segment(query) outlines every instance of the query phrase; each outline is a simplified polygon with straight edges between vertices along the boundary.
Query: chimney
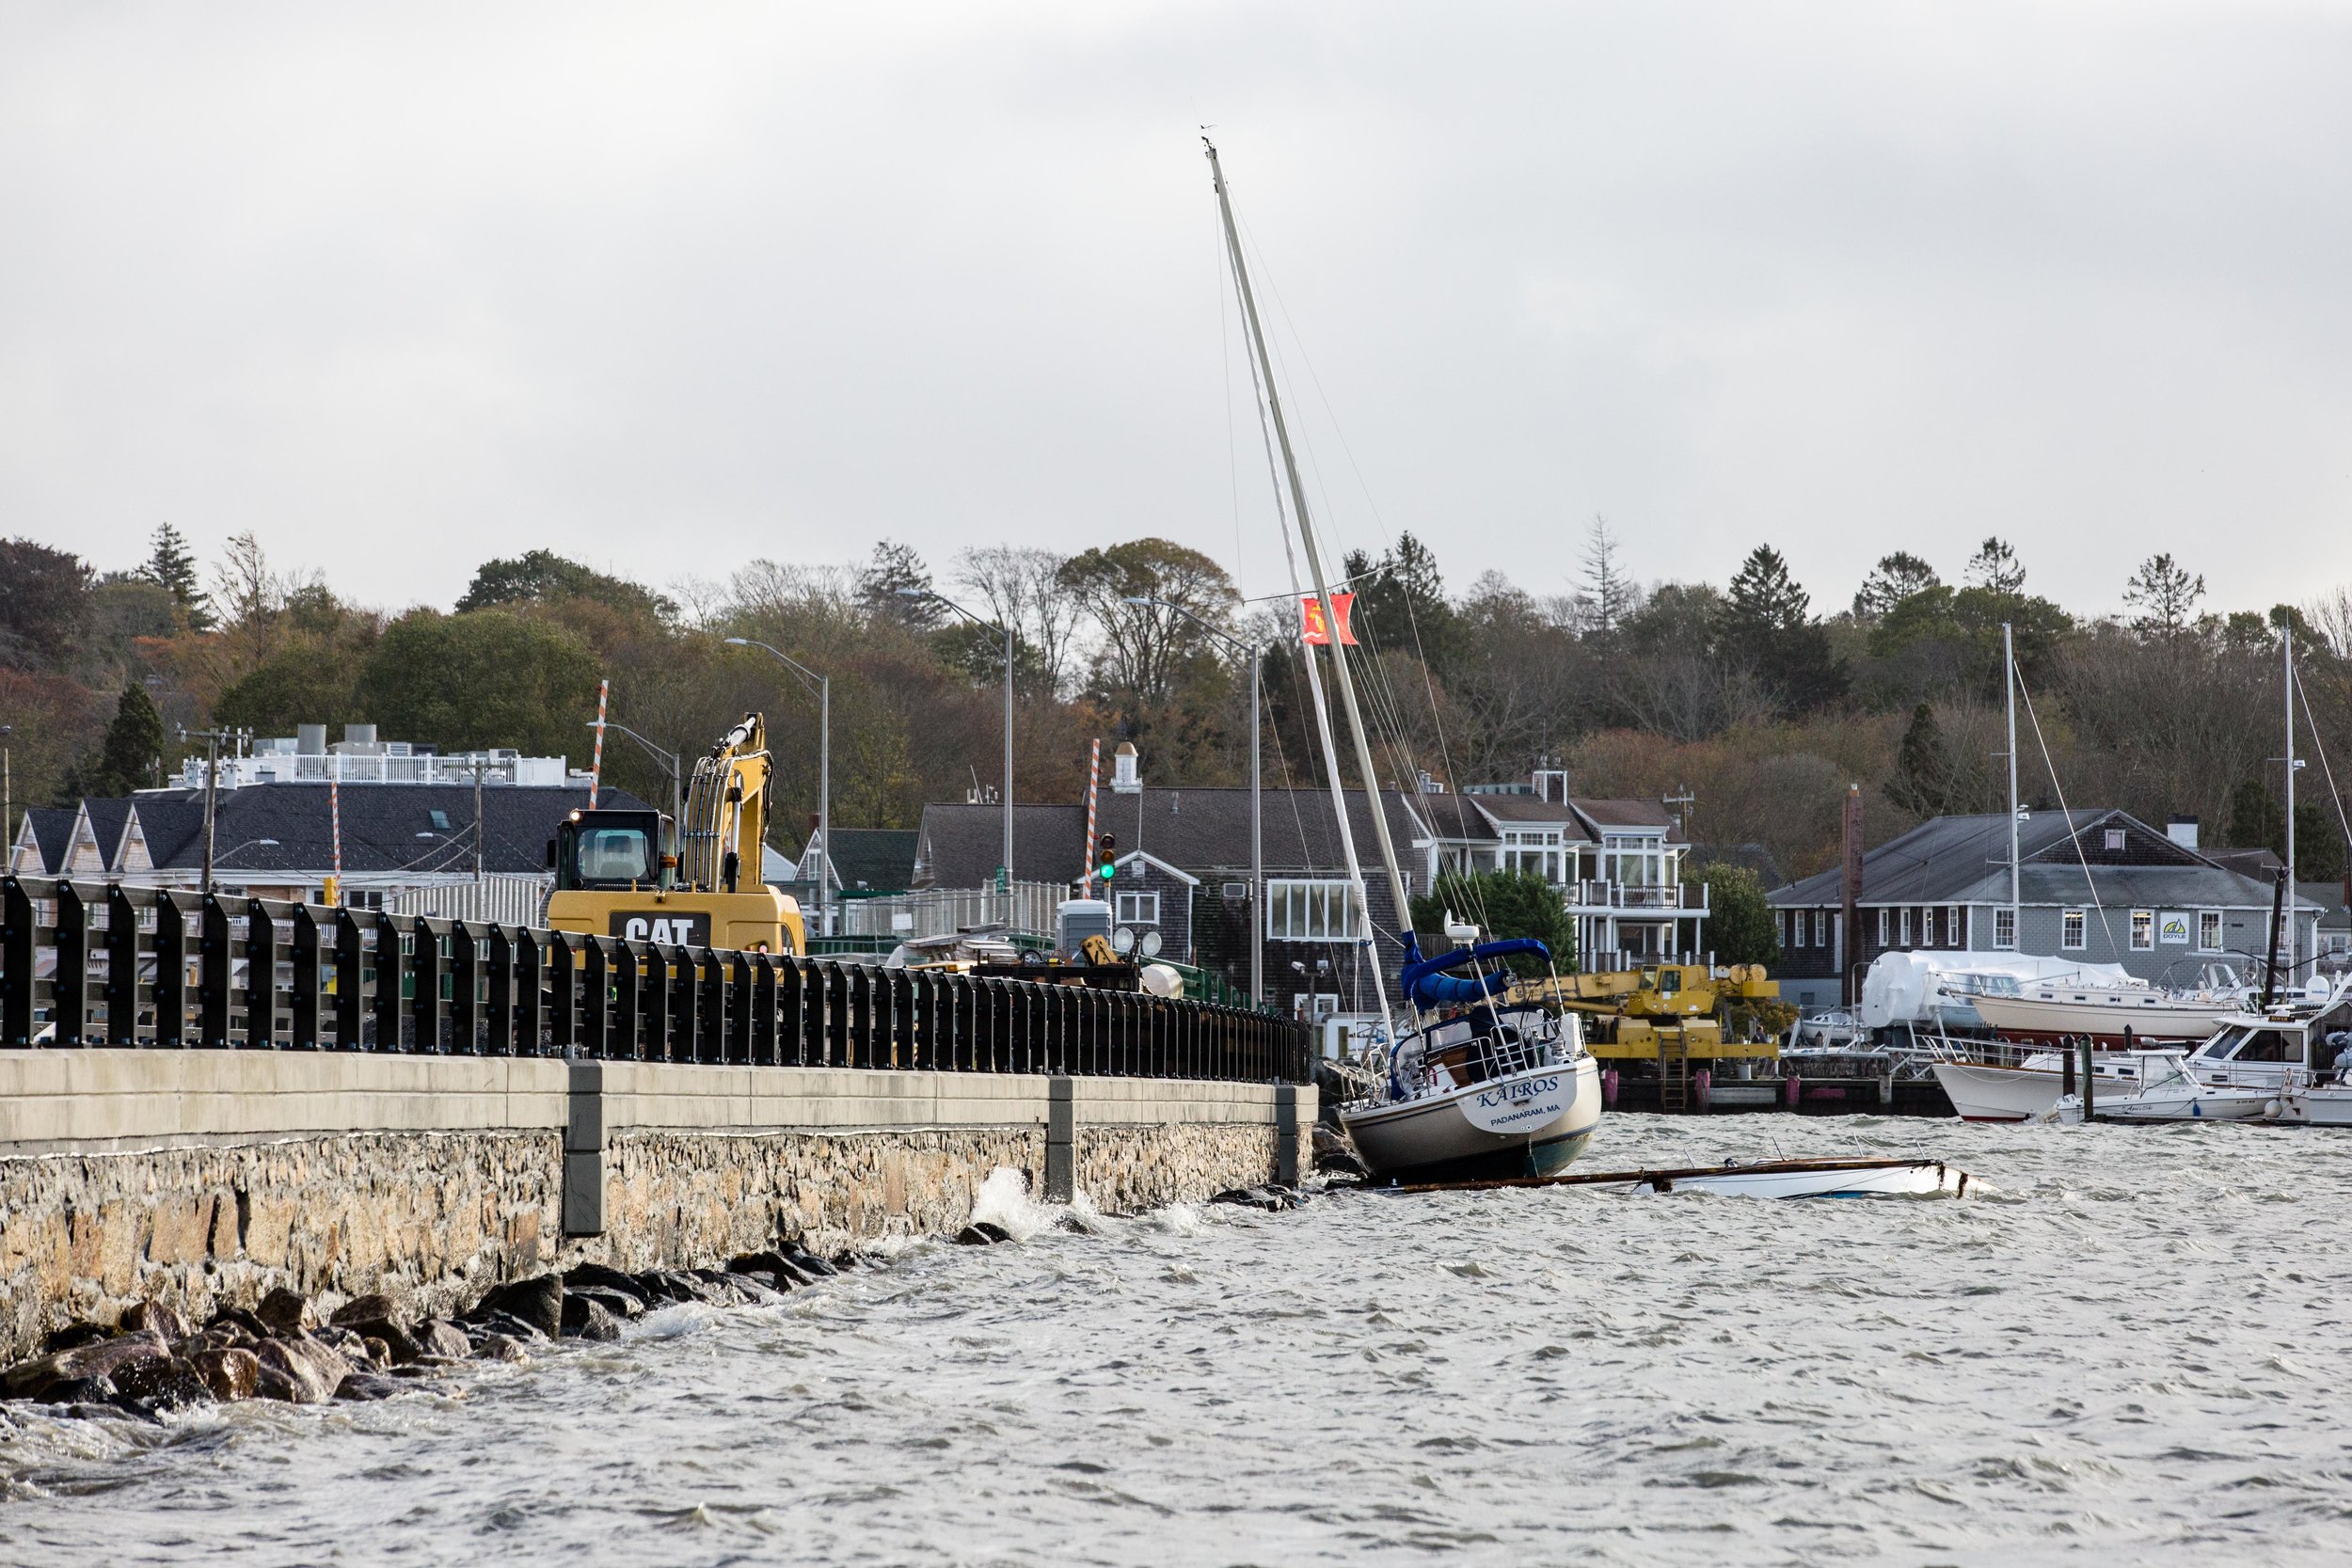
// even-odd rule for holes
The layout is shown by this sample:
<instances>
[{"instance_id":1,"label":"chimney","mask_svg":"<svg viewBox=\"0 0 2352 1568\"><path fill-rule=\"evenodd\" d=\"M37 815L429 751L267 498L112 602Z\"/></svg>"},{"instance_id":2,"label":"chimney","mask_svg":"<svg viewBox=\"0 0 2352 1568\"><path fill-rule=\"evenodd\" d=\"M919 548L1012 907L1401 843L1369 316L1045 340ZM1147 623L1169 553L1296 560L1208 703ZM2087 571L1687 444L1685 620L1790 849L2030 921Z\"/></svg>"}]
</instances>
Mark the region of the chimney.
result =
<instances>
[{"instance_id":1,"label":"chimney","mask_svg":"<svg viewBox=\"0 0 2352 1568\"><path fill-rule=\"evenodd\" d=\"M2194 851L2200 847L2200 820L2197 816L2174 815L2167 818L2167 835L2173 843Z\"/></svg>"},{"instance_id":2,"label":"chimney","mask_svg":"<svg viewBox=\"0 0 2352 1568\"><path fill-rule=\"evenodd\" d=\"M1118 794L1138 794L1141 788L1136 750L1132 741L1121 741L1115 752L1112 788Z\"/></svg>"}]
</instances>

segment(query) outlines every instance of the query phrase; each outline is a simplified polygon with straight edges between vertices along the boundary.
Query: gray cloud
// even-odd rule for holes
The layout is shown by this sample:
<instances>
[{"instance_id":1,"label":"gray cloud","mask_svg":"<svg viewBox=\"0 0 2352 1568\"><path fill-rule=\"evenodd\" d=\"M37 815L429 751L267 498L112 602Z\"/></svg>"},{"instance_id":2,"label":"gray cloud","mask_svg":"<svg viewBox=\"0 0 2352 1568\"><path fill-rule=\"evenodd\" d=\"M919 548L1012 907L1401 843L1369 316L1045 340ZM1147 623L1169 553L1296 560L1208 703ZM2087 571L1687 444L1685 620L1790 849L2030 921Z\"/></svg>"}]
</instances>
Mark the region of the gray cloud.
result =
<instances>
[{"instance_id":1,"label":"gray cloud","mask_svg":"<svg viewBox=\"0 0 2352 1568\"><path fill-rule=\"evenodd\" d=\"M2352 577L2345 181L2352 19L2341 6L2072 6L476 8L18 8L0 29L0 525L127 565L167 516L207 549L240 529L366 599L449 602L484 557L545 544L657 582L748 560L842 561L890 534L942 560L966 542L1086 543L1157 531L1210 550L1263 593L1283 580L1194 126L1214 121L1279 309L1291 385L1343 545L1409 528L1432 540L1454 582L1496 567L1540 594L1566 586L1585 517L1607 513L1645 577L1724 577L1750 544L1776 542L1827 607L1886 548L1912 547L1952 574L1985 532L2013 538L2040 587L2081 607L2112 605L2133 562L2167 548L2207 574L2220 605L2258 605Z\"/></svg>"}]
</instances>

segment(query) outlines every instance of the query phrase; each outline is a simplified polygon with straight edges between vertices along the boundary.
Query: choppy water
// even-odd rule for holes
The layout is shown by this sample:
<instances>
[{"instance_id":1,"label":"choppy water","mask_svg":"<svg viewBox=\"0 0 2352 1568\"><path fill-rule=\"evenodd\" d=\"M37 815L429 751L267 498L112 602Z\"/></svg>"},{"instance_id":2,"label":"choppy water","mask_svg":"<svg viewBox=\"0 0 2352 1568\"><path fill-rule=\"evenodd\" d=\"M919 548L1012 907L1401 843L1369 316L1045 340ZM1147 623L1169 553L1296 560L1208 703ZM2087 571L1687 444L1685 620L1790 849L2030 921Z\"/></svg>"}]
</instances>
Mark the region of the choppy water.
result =
<instances>
[{"instance_id":1,"label":"choppy water","mask_svg":"<svg viewBox=\"0 0 2352 1568\"><path fill-rule=\"evenodd\" d=\"M2241 1127L2008 1129L1918 1121L1609 1119L1588 1167L1769 1154L1931 1149L1976 1175L1968 1198L1793 1202L1554 1191L1422 1198L1336 1196L1292 1214L1187 1208L988 1249L918 1244L887 1269L842 1276L767 1309L669 1308L610 1346L575 1346L466 1377L467 1395L308 1410L256 1404L201 1413L166 1428L0 1418L0 1561L470 1562L539 1555L569 1563L777 1561L1031 1563L1750 1562L2340 1561L2352 1550L2352 1433L2344 1226L2352 1194L2352 1138Z\"/></svg>"}]
</instances>

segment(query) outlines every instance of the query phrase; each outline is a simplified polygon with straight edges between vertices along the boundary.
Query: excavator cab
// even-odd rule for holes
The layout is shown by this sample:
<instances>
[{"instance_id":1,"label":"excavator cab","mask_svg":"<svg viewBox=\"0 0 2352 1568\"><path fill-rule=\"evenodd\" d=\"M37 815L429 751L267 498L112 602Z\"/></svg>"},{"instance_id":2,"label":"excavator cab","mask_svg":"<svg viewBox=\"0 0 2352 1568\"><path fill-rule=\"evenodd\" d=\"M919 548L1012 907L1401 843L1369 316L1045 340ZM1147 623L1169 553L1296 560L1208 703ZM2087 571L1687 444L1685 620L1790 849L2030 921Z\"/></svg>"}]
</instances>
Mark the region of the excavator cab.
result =
<instances>
[{"instance_id":1,"label":"excavator cab","mask_svg":"<svg viewBox=\"0 0 2352 1568\"><path fill-rule=\"evenodd\" d=\"M557 837L549 847L557 891L668 889L672 884L675 858L666 852L662 814L648 810L578 810L559 825Z\"/></svg>"}]
</instances>

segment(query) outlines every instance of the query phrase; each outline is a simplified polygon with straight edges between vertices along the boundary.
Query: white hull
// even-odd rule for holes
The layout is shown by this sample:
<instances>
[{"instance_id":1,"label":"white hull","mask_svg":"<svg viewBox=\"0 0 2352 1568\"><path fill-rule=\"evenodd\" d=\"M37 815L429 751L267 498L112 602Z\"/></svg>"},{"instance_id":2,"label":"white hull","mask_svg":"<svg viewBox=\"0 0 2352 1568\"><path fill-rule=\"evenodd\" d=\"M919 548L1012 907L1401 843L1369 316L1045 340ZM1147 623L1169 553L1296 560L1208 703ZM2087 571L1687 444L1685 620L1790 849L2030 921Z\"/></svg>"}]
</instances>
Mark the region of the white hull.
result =
<instances>
[{"instance_id":1,"label":"white hull","mask_svg":"<svg viewBox=\"0 0 2352 1568\"><path fill-rule=\"evenodd\" d=\"M2091 991L2081 1001L2072 1000L2068 992L2051 996L1984 994L1974 997L1976 1009L1985 1023L2006 1037L2042 1040L2088 1036L2099 1039L2121 1040L2128 1027L2137 1042L2198 1041L2211 1036L2220 1017L2244 1004L2232 1000L2189 1000L2153 992L2141 993Z\"/></svg>"},{"instance_id":2,"label":"white hull","mask_svg":"<svg viewBox=\"0 0 2352 1568\"><path fill-rule=\"evenodd\" d=\"M2263 1091L2201 1088L2194 1091L2167 1089L2106 1101L2093 1100L2092 1118L2099 1121L2143 1122L2243 1121L2260 1118L2280 1102L2276 1097ZM2083 1118L2078 1102L2068 1100L2058 1112L2058 1119L2077 1123Z\"/></svg>"},{"instance_id":3,"label":"white hull","mask_svg":"<svg viewBox=\"0 0 2352 1568\"><path fill-rule=\"evenodd\" d=\"M1962 1175L1936 1162L1925 1161L1915 1164L1872 1169L1815 1171L1747 1172L1737 1171L1677 1177L1667 1190L1775 1199L1835 1196L1925 1196L1954 1189ZM1662 1190L1653 1184L1644 1190Z\"/></svg>"},{"instance_id":4,"label":"white hull","mask_svg":"<svg viewBox=\"0 0 2352 1568\"><path fill-rule=\"evenodd\" d=\"M1602 1101L1597 1065L1587 1055L1571 1062L1539 1067L1481 1083L1400 1101L1341 1107L1340 1120L1375 1180L1428 1180L1549 1175L1579 1155L1600 1119ZM1558 1111L1529 1125L1513 1125L1502 1130L1481 1125L1474 1116L1497 1121L1493 1107L1518 1093L1542 1090L1547 1080L1557 1080Z\"/></svg>"},{"instance_id":5,"label":"white hull","mask_svg":"<svg viewBox=\"0 0 2352 1568\"><path fill-rule=\"evenodd\" d=\"M2284 1125L2340 1128L2352 1127L2352 1087L2337 1085L2327 1085L2316 1087L2284 1090L2278 1097L2279 1113L2270 1119Z\"/></svg>"},{"instance_id":6,"label":"white hull","mask_svg":"<svg viewBox=\"0 0 2352 1568\"><path fill-rule=\"evenodd\" d=\"M2024 1069L1936 1061L1931 1067L1935 1076L1962 1119L1986 1121L2024 1121L2054 1112L2065 1089L2060 1072Z\"/></svg>"}]
</instances>

